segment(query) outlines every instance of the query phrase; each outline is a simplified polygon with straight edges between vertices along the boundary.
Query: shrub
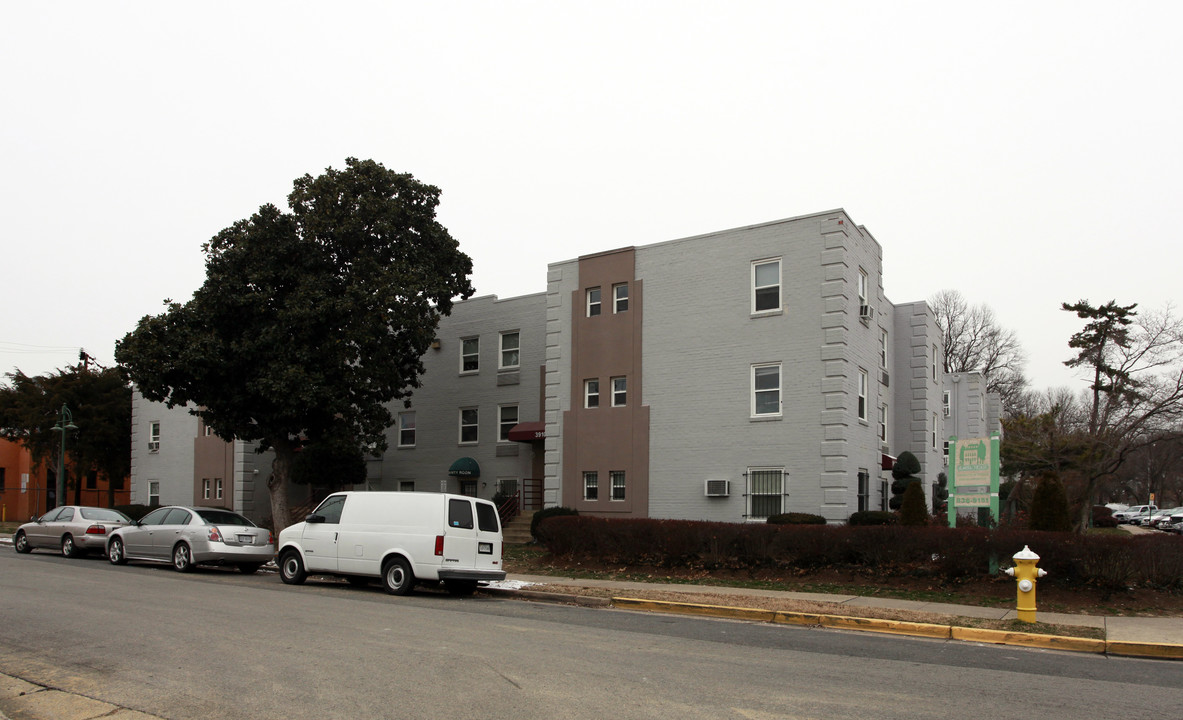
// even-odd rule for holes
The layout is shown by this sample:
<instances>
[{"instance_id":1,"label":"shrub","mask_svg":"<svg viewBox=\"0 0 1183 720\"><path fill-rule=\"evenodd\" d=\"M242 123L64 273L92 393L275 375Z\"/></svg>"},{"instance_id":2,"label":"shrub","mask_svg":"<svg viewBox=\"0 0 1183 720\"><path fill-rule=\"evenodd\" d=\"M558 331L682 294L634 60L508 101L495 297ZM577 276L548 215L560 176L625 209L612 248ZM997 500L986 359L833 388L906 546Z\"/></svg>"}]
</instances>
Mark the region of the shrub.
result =
<instances>
[{"instance_id":1,"label":"shrub","mask_svg":"<svg viewBox=\"0 0 1183 720\"><path fill-rule=\"evenodd\" d=\"M900 508L900 524L904 526L915 527L927 525L928 519L928 509L923 489L918 481L909 484L903 496Z\"/></svg>"},{"instance_id":2,"label":"shrub","mask_svg":"<svg viewBox=\"0 0 1183 720\"><path fill-rule=\"evenodd\" d=\"M1092 507L1092 526L1098 528L1114 528L1118 526L1118 522L1113 516L1113 510L1107 506L1101 505Z\"/></svg>"},{"instance_id":3,"label":"shrub","mask_svg":"<svg viewBox=\"0 0 1183 720\"><path fill-rule=\"evenodd\" d=\"M572 508L561 506L556 506L543 509L535 512L531 521L531 536L539 540L538 531L540 523L547 518L559 516L578 515L578 511Z\"/></svg>"},{"instance_id":4,"label":"shrub","mask_svg":"<svg viewBox=\"0 0 1183 720\"><path fill-rule=\"evenodd\" d=\"M114 509L126 515L133 520L138 520L157 506L151 506L139 504L125 505L116 506Z\"/></svg>"},{"instance_id":5,"label":"shrub","mask_svg":"<svg viewBox=\"0 0 1183 720\"><path fill-rule=\"evenodd\" d=\"M794 513L790 512L771 516L767 519L767 524L784 525L809 525L816 524L823 525L827 524L827 520L823 516L805 513Z\"/></svg>"},{"instance_id":6,"label":"shrub","mask_svg":"<svg viewBox=\"0 0 1183 720\"><path fill-rule=\"evenodd\" d=\"M864 526L895 525L899 523L899 518L896 513L885 511L860 511L852 514L848 520L848 524L852 526Z\"/></svg>"},{"instance_id":7,"label":"shrub","mask_svg":"<svg viewBox=\"0 0 1183 720\"><path fill-rule=\"evenodd\" d=\"M1029 528L1033 530L1042 531L1065 532L1071 530L1071 522L1069 518L1068 502L1064 488L1057 478L1051 475L1044 475L1039 481L1034 493L1030 509Z\"/></svg>"}]
</instances>

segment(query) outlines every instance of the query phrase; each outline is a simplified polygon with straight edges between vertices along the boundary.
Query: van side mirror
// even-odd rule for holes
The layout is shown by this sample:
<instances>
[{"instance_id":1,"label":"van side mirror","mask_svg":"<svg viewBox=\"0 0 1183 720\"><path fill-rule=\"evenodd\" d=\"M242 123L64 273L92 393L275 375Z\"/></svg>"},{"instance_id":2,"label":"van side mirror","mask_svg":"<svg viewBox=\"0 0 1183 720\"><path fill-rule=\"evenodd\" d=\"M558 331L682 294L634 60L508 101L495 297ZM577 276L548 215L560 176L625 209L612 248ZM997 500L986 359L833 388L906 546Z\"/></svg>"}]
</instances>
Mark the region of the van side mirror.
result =
<instances>
[{"instance_id":1,"label":"van side mirror","mask_svg":"<svg viewBox=\"0 0 1183 720\"><path fill-rule=\"evenodd\" d=\"M325 523L325 517L321 515L315 514L311 514L305 517L305 522L310 523Z\"/></svg>"}]
</instances>

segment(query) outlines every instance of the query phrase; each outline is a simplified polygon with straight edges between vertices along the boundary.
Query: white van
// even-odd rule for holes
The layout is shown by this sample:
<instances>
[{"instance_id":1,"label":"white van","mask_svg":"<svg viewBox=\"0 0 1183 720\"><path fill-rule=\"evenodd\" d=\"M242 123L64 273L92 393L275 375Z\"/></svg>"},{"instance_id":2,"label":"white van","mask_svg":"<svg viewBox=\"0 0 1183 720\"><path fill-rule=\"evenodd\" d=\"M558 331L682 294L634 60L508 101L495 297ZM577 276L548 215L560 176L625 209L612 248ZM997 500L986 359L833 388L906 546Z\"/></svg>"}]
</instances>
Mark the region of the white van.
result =
<instances>
[{"instance_id":1,"label":"white van","mask_svg":"<svg viewBox=\"0 0 1183 720\"><path fill-rule=\"evenodd\" d=\"M467 496L424 492L341 492L329 496L303 521L281 531L277 545L281 580L287 584L302 584L309 575L325 574L346 577L352 584L363 584L372 578L380 578L387 593L402 595L410 593L417 581L441 581L452 594L472 594L479 581L496 581L506 578L502 563L503 541L497 509L491 502Z\"/></svg>"}]
</instances>

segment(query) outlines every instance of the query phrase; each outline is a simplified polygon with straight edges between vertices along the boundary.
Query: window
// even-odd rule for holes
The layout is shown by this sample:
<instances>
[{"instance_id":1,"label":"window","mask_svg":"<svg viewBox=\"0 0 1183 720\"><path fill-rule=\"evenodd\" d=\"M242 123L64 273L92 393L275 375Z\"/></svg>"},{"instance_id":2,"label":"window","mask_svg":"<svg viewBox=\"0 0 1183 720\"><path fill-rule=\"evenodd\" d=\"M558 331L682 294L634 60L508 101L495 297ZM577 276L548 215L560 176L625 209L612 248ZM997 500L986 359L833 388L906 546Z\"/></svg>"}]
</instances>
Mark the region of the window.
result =
<instances>
[{"instance_id":1,"label":"window","mask_svg":"<svg viewBox=\"0 0 1183 720\"><path fill-rule=\"evenodd\" d=\"M215 499L223 499L224 495L224 487L222 478L215 478Z\"/></svg>"},{"instance_id":2,"label":"window","mask_svg":"<svg viewBox=\"0 0 1183 720\"><path fill-rule=\"evenodd\" d=\"M584 484L584 500L593 501L598 500L598 472L583 472Z\"/></svg>"},{"instance_id":3,"label":"window","mask_svg":"<svg viewBox=\"0 0 1183 720\"><path fill-rule=\"evenodd\" d=\"M613 285L613 313L620 313L628 310L629 292L627 283Z\"/></svg>"},{"instance_id":4,"label":"window","mask_svg":"<svg viewBox=\"0 0 1183 720\"><path fill-rule=\"evenodd\" d=\"M159 525L163 524L164 519L169 513L172 508L159 508L142 517L139 521L141 525Z\"/></svg>"},{"instance_id":5,"label":"window","mask_svg":"<svg viewBox=\"0 0 1183 720\"><path fill-rule=\"evenodd\" d=\"M888 332L887 330L881 330L880 345L880 367L886 369L887 366L886 361L889 343Z\"/></svg>"},{"instance_id":6,"label":"window","mask_svg":"<svg viewBox=\"0 0 1183 720\"><path fill-rule=\"evenodd\" d=\"M946 467L948 465L949 447L949 442L944 440L943 445L943 463Z\"/></svg>"},{"instance_id":7,"label":"window","mask_svg":"<svg viewBox=\"0 0 1183 720\"><path fill-rule=\"evenodd\" d=\"M624 471L610 471L611 494L610 499L613 501L622 501L626 499L626 479Z\"/></svg>"},{"instance_id":8,"label":"window","mask_svg":"<svg viewBox=\"0 0 1183 720\"><path fill-rule=\"evenodd\" d=\"M765 261L752 262L752 313L776 311L780 309L780 259Z\"/></svg>"},{"instance_id":9,"label":"window","mask_svg":"<svg viewBox=\"0 0 1183 720\"><path fill-rule=\"evenodd\" d=\"M868 305L868 278L867 273L861 269L859 271L857 291L860 306L864 305Z\"/></svg>"},{"instance_id":10,"label":"window","mask_svg":"<svg viewBox=\"0 0 1183 720\"><path fill-rule=\"evenodd\" d=\"M97 490L97 471L92 470L87 473L85 482L85 486L87 490Z\"/></svg>"},{"instance_id":11,"label":"window","mask_svg":"<svg viewBox=\"0 0 1183 720\"><path fill-rule=\"evenodd\" d=\"M517 331L501 333L500 338L500 360L499 369L511 369L520 367L519 338L519 334Z\"/></svg>"},{"instance_id":12,"label":"window","mask_svg":"<svg viewBox=\"0 0 1183 720\"><path fill-rule=\"evenodd\" d=\"M601 289L598 287L586 290L586 309L588 317L593 317L601 314Z\"/></svg>"},{"instance_id":13,"label":"window","mask_svg":"<svg viewBox=\"0 0 1183 720\"><path fill-rule=\"evenodd\" d=\"M625 406L627 401L627 379L623 377L611 378L612 388L612 407L618 407Z\"/></svg>"},{"instance_id":14,"label":"window","mask_svg":"<svg viewBox=\"0 0 1183 720\"><path fill-rule=\"evenodd\" d=\"M865 469L860 469L857 476L858 480L857 501L858 512L863 512L869 510L869 483L870 477L869 472Z\"/></svg>"},{"instance_id":15,"label":"window","mask_svg":"<svg viewBox=\"0 0 1183 720\"><path fill-rule=\"evenodd\" d=\"M5 483L6 477L5 479L6 468L0 467L0 493L6 490Z\"/></svg>"},{"instance_id":16,"label":"window","mask_svg":"<svg viewBox=\"0 0 1183 720\"><path fill-rule=\"evenodd\" d=\"M188 511L178 508L171 508L160 524L163 525L188 525L191 520L192 516Z\"/></svg>"},{"instance_id":17,"label":"window","mask_svg":"<svg viewBox=\"0 0 1183 720\"><path fill-rule=\"evenodd\" d=\"M148 448L149 452L154 452L158 451L160 447L161 429L161 423L158 421L149 422L149 437Z\"/></svg>"},{"instance_id":18,"label":"window","mask_svg":"<svg viewBox=\"0 0 1183 720\"><path fill-rule=\"evenodd\" d=\"M160 481L149 481L148 497L149 503L148 501L149 506L159 505L160 501Z\"/></svg>"},{"instance_id":19,"label":"window","mask_svg":"<svg viewBox=\"0 0 1183 720\"><path fill-rule=\"evenodd\" d=\"M943 409L943 413L945 417L949 417L951 413L951 396L949 391L944 391L942 398Z\"/></svg>"},{"instance_id":20,"label":"window","mask_svg":"<svg viewBox=\"0 0 1183 720\"><path fill-rule=\"evenodd\" d=\"M416 444L416 414L414 411L398 413L398 447L414 447Z\"/></svg>"},{"instance_id":21,"label":"window","mask_svg":"<svg viewBox=\"0 0 1183 720\"><path fill-rule=\"evenodd\" d=\"M317 508L313 514L323 517L325 524L339 524L346 499L345 495L336 495L325 499Z\"/></svg>"},{"instance_id":22,"label":"window","mask_svg":"<svg viewBox=\"0 0 1183 720\"><path fill-rule=\"evenodd\" d=\"M937 345L932 345L932 375L933 381L937 379L938 349Z\"/></svg>"},{"instance_id":23,"label":"window","mask_svg":"<svg viewBox=\"0 0 1183 720\"><path fill-rule=\"evenodd\" d=\"M887 404L881 404L879 408L879 438L882 443L887 443Z\"/></svg>"},{"instance_id":24,"label":"window","mask_svg":"<svg viewBox=\"0 0 1183 720\"><path fill-rule=\"evenodd\" d=\"M477 521L478 529L482 532L498 532L500 529L497 509L493 505L488 503L478 502L476 506Z\"/></svg>"},{"instance_id":25,"label":"window","mask_svg":"<svg viewBox=\"0 0 1183 720\"><path fill-rule=\"evenodd\" d=\"M598 379L585 380L585 408L595 408L599 407L599 384Z\"/></svg>"},{"instance_id":26,"label":"window","mask_svg":"<svg viewBox=\"0 0 1183 720\"><path fill-rule=\"evenodd\" d=\"M449 502L448 523L449 527L454 527L464 529L474 529L474 519L472 506L472 502L468 500L458 499L451 499Z\"/></svg>"},{"instance_id":27,"label":"window","mask_svg":"<svg viewBox=\"0 0 1183 720\"><path fill-rule=\"evenodd\" d=\"M415 492L415 481L401 480L403 481L399 481L399 491L404 492Z\"/></svg>"},{"instance_id":28,"label":"window","mask_svg":"<svg viewBox=\"0 0 1183 720\"><path fill-rule=\"evenodd\" d=\"M783 468L753 468L748 471L748 497L749 505L748 514L749 518L764 519L783 512L784 482L785 474Z\"/></svg>"},{"instance_id":29,"label":"window","mask_svg":"<svg viewBox=\"0 0 1183 720\"><path fill-rule=\"evenodd\" d=\"M865 422L868 418L868 410L867 406L868 392L868 372L860 368L859 373L858 404L858 418Z\"/></svg>"},{"instance_id":30,"label":"window","mask_svg":"<svg viewBox=\"0 0 1183 720\"><path fill-rule=\"evenodd\" d=\"M889 484L886 480L882 480L880 484L880 510L886 512L889 508Z\"/></svg>"},{"instance_id":31,"label":"window","mask_svg":"<svg viewBox=\"0 0 1183 720\"><path fill-rule=\"evenodd\" d=\"M203 499L211 499L211 481L208 477L203 480Z\"/></svg>"},{"instance_id":32,"label":"window","mask_svg":"<svg viewBox=\"0 0 1183 720\"><path fill-rule=\"evenodd\" d=\"M478 411L476 408L460 409L460 443L465 444L473 444L477 443L479 439L478 426Z\"/></svg>"},{"instance_id":33,"label":"window","mask_svg":"<svg viewBox=\"0 0 1183 720\"><path fill-rule=\"evenodd\" d=\"M935 449L937 448L937 429L938 417L936 413L932 413L932 448Z\"/></svg>"},{"instance_id":34,"label":"window","mask_svg":"<svg viewBox=\"0 0 1183 720\"><path fill-rule=\"evenodd\" d=\"M499 441L504 442L509 442L509 433L512 428L518 424L518 405L499 406Z\"/></svg>"},{"instance_id":35,"label":"window","mask_svg":"<svg viewBox=\"0 0 1183 720\"><path fill-rule=\"evenodd\" d=\"M475 373L479 371L479 337L467 338L461 340L460 373Z\"/></svg>"},{"instance_id":36,"label":"window","mask_svg":"<svg viewBox=\"0 0 1183 720\"><path fill-rule=\"evenodd\" d=\"M781 389L780 378L781 365L777 364L759 365L752 366L752 385L753 391L751 409L753 416L779 416L781 412L780 393Z\"/></svg>"}]
</instances>

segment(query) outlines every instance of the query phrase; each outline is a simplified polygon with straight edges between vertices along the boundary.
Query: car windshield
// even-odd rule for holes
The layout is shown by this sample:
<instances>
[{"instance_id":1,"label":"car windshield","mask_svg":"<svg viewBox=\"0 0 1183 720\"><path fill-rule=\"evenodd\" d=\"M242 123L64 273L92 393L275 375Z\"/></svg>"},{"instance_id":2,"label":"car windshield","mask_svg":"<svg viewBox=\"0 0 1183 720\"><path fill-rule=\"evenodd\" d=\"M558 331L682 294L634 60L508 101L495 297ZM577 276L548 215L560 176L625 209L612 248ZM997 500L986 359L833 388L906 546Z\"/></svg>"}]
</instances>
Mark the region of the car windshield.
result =
<instances>
[{"instance_id":1,"label":"car windshield","mask_svg":"<svg viewBox=\"0 0 1183 720\"><path fill-rule=\"evenodd\" d=\"M110 509L98 508L81 508L80 511L83 518L88 520L112 522L130 522L130 518L118 511Z\"/></svg>"},{"instance_id":2,"label":"car windshield","mask_svg":"<svg viewBox=\"0 0 1183 720\"><path fill-rule=\"evenodd\" d=\"M236 513L224 510L198 509L197 513L207 525L231 525L254 526L254 523L242 516Z\"/></svg>"}]
</instances>

